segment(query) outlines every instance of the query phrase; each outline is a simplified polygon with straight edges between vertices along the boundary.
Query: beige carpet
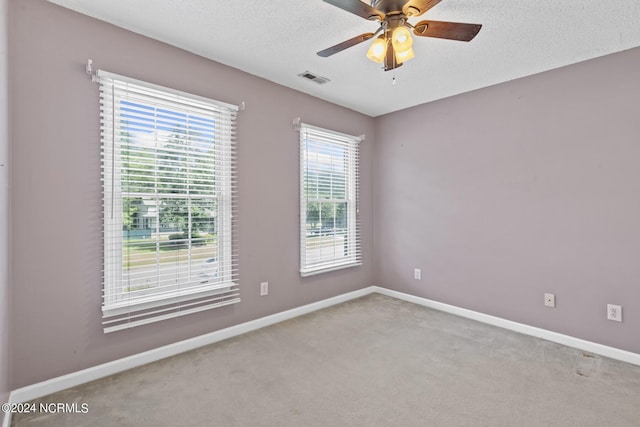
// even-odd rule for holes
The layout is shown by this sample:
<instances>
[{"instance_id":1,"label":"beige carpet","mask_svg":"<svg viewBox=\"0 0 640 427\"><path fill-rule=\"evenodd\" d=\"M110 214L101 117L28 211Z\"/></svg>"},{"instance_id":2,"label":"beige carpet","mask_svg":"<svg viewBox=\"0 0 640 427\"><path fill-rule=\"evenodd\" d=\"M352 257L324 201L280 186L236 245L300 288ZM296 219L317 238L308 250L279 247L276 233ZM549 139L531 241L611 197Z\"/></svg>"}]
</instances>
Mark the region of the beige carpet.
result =
<instances>
[{"instance_id":1,"label":"beige carpet","mask_svg":"<svg viewBox=\"0 0 640 427\"><path fill-rule=\"evenodd\" d=\"M88 405L87 414L19 415L14 417L12 426L296 426L609 426L640 426L640 367L608 359L375 294L181 355L52 395L34 402L74 402Z\"/></svg>"}]
</instances>

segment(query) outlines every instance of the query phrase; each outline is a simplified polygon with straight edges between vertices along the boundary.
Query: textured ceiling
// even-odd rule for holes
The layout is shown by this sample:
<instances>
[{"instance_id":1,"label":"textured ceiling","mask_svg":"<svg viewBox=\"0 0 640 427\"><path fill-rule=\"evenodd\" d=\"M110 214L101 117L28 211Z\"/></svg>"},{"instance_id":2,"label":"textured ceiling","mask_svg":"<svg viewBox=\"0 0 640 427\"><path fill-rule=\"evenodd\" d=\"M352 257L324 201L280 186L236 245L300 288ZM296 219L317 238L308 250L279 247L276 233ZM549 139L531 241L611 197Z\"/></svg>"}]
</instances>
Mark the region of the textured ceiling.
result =
<instances>
[{"instance_id":1,"label":"textured ceiling","mask_svg":"<svg viewBox=\"0 0 640 427\"><path fill-rule=\"evenodd\" d=\"M384 72L379 66L365 58L369 41L327 58L317 57L316 52L362 33L375 31L378 25L318 0L284 0L262 1L217 0L48 0L54 3L184 49L255 75L372 116L376 116L457 94L634 47L640 46L640 0L543 0L529 1L507 0L444 0L424 15L409 19L413 23L425 19L484 24L480 32L470 43L430 38L416 38L414 44L415 58L394 71L397 84L392 84L393 71ZM322 86L297 76L306 70L331 80Z\"/></svg>"}]
</instances>

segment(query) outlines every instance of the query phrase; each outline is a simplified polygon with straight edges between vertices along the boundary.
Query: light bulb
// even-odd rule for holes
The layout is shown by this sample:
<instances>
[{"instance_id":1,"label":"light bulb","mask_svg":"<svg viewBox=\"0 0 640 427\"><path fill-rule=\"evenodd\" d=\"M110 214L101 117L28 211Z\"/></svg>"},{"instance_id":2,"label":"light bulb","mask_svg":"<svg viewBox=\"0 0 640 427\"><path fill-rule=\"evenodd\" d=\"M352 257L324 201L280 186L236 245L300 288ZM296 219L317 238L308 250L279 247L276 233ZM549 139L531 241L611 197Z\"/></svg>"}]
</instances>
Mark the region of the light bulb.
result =
<instances>
[{"instance_id":1,"label":"light bulb","mask_svg":"<svg viewBox=\"0 0 640 427\"><path fill-rule=\"evenodd\" d=\"M402 52L396 51L395 52L396 61L400 64L411 59L415 56L412 48L409 48L409 49Z\"/></svg>"},{"instance_id":2,"label":"light bulb","mask_svg":"<svg viewBox=\"0 0 640 427\"><path fill-rule=\"evenodd\" d=\"M387 48L387 42L385 38L381 35L372 43L367 53L367 57L371 60L377 63L381 63L384 59L386 54Z\"/></svg>"},{"instance_id":3,"label":"light bulb","mask_svg":"<svg viewBox=\"0 0 640 427\"><path fill-rule=\"evenodd\" d=\"M409 31L406 27L401 26L394 29L392 35L392 42L395 52L404 52L412 47L413 40Z\"/></svg>"}]
</instances>

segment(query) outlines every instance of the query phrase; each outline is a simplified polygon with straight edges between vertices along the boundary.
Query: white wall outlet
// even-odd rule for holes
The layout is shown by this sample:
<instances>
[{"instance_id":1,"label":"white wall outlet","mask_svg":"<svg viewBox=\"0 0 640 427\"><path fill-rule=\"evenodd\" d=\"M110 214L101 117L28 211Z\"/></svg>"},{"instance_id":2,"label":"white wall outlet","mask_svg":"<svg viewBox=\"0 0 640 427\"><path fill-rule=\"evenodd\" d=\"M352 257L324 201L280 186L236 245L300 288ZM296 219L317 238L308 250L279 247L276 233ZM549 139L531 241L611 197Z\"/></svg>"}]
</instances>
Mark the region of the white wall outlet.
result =
<instances>
[{"instance_id":1,"label":"white wall outlet","mask_svg":"<svg viewBox=\"0 0 640 427\"><path fill-rule=\"evenodd\" d=\"M263 296L268 295L268 286L269 286L268 282L261 282L260 285L260 296Z\"/></svg>"},{"instance_id":2,"label":"white wall outlet","mask_svg":"<svg viewBox=\"0 0 640 427\"><path fill-rule=\"evenodd\" d=\"M419 280L421 280L421 269L415 268L414 271L414 279Z\"/></svg>"},{"instance_id":3,"label":"white wall outlet","mask_svg":"<svg viewBox=\"0 0 640 427\"><path fill-rule=\"evenodd\" d=\"M615 321L622 322L622 306L619 305L607 304L607 319Z\"/></svg>"},{"instance_id":4,"label":"white wall outlet","mask_svg":"<svg viewBox=\"0 0 640 427\"><path fill-rule=\"evenodd\" d=\"M544 304L545 306L555 308L555 294L547 293L545 293L544 296Z\"/></svg>"}]
</instances>

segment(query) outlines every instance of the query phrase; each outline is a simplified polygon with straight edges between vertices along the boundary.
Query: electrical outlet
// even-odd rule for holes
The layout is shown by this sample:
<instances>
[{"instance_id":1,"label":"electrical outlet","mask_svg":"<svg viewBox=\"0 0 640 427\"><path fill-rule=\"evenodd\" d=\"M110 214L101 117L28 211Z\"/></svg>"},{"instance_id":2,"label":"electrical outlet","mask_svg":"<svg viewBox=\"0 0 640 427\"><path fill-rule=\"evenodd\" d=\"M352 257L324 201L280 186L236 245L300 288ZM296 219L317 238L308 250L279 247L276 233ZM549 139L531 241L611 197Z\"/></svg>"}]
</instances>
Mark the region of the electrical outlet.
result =
<instances>
[{"instance_id":1,"label":"electrical outlet","mask_svg":"<svg viewBox=\"0 0 640 427\"><path fill-rule=\"evenodd\" d=\"M421 269L415 268L414 271L414 279L419 280L421 280Z\"/></svg>"},{"instance_id":2,"label":"electrical outlet","mask_svg":"<svg viewBox=\"0 0 640 427\"><path fill-rule=\"evenodd\" d=\"M545 293L544 296L544 304L545 306L555 308L555 294L547 293Z\"/></svg>"},{"instance_id":3,"label":"electrical outlet","mask_svg":"<svg viewBox=\"0 0 640 427\"><path fill-rule=\"evenodd\" d=\"M268 295L268 282L261 282L260 285L260 296L264 296Z\"/></svg>"},{"instance_id":4,"label":"electrical outlet","mask_svg":"<svg viewBox=\"0 0 640 427\"><path fill-rule=\"evenodd\" d=\"M607 304L607 319L610 320L615 321L622 322L622 306L619 305Z\"/></svg>"}]
</instances>

